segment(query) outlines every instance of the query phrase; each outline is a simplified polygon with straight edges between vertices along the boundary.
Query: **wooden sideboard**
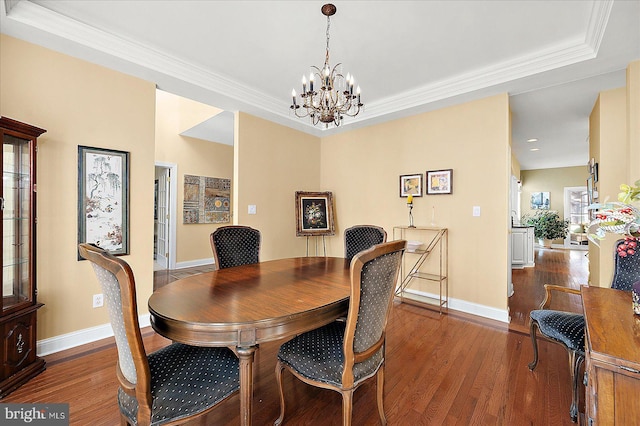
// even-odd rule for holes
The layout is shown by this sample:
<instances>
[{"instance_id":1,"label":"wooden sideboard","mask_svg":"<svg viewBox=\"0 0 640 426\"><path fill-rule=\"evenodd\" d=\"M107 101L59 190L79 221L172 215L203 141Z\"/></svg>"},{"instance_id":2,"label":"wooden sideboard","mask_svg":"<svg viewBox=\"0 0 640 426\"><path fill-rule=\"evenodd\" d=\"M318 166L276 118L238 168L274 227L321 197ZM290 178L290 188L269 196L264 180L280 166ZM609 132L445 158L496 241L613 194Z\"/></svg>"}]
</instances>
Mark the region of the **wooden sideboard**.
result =
<instances>
[{"instance_id":1,"label":"wooden sideboard","mask_svg":"<svg viewBox=\"0 0 640 426\"><path fill-rule=\"evenodd\" d=\"M586 332L585 383L586 387L585 410L585 424L590 425L639 425L640 418L640 317L633 314L630 292L598 287L582 287L582 299L586 324Z\"/></svg>"}]
</instances>

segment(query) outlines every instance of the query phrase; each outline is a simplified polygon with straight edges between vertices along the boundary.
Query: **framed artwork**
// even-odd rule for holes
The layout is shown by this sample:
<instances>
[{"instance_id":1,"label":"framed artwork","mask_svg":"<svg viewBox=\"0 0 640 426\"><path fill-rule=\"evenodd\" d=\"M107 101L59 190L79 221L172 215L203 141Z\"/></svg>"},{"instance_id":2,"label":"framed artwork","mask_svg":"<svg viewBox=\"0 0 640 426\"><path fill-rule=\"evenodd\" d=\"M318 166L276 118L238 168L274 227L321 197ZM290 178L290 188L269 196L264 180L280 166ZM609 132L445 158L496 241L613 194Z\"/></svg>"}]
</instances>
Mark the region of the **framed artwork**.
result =
<instances>
[{"instance_id":1,"label":"framed artwork","mask_svg":"<svg viewBox=\"0 0 640 426\"><path fill-rule=\"evenodd\" d=\"M427 195L448 194L452 194L453 186L452 173L453 173L452 169L443 169L445 170L426 171L427 181L427 186L426 191Z\"/></svg>"},{"instance_id":2,"label":"framed artwork","mask_svg":"<svg viewBox=\"0 0 640 426\"><path fill-rule=\"evenodd\" d=\"M191 175L184 174L183 224L222 223L231 223L230 210L230 198L231 180L229 179Z\"/></svg>"},{"instance_id":3,"label":"framed artwork","mask_svg":"<svg viewBox=\"0 0 640 426\"><path fill-rule=\"evenodd\" d=\"M416 197L421 197L423 192L423 174L412 174L410 175L400 175L400 197L406 197L409 195Z\"/></svg>"},{"instance_id":4,"label":"framed artwork","mask_svg":"<svg viewBox=\"0 0 640 426\"><path fill-rule=\"evenodd\" d=\"M532 192L531 195L531 199L530 208L533 210L550 210L550 192Z\"/></svg>"},{"instance_id":5,"label":"framed artwork","mask_svg":"<svg viewBox=\"0 0 640 426\"><path fill-rule=\"evenodd\" d=\"M78 146L78 243L92 243L116 255L124 255L129 254L129 152L120 151L84 146Z\"/></svg>"},{"instance_id":6,"label":"framed artwork","mask_svg":"<svg viewBox=\"0 0 640 426\"><path fill-rule=\"evenodd\" d=\"M314 236L335 235L333 208L333 200L331 192L308 192L298 191L295 193L296 213L296 236Z\"/></svg>"}]
</instances>

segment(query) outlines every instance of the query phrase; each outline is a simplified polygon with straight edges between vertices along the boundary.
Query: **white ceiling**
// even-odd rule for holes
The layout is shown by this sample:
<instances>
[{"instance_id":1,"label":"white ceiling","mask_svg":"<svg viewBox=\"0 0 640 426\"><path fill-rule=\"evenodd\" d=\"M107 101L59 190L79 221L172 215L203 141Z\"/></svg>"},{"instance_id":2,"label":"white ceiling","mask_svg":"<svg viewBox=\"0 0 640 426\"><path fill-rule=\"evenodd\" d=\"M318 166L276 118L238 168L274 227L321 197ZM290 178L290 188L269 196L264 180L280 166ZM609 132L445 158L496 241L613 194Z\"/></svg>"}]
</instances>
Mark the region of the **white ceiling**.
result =
<instances>
[{"instance_id":1,"label":"white ceiling","mask_svg":"<svg viewBox=\"0 0 640 426\"><path fill-rule=\"evenodd\" d=\"M319 136L335 133L505 92L510 93L513 118L513 150L523 170L581 165L588 162L588 117L599 91L625 86L625 68L631 61L640 59L640 1L333 1L339 11L331 20L331 64L342 62L344 71L353 73L361 87L365 111L337 128L321 129L292 116L289 108L291 88L300 91L300 79L312 65L321 66L324 60L326 19L319 10L325 1L204 1L6 0L0 4L0 26L3 33L155 82L161 89L230 111L241 110ZM530 145L540 147L540 151L529 152ZM528 138L539 138L535 144L527 144Z\"/></svg>"}]
</instances>

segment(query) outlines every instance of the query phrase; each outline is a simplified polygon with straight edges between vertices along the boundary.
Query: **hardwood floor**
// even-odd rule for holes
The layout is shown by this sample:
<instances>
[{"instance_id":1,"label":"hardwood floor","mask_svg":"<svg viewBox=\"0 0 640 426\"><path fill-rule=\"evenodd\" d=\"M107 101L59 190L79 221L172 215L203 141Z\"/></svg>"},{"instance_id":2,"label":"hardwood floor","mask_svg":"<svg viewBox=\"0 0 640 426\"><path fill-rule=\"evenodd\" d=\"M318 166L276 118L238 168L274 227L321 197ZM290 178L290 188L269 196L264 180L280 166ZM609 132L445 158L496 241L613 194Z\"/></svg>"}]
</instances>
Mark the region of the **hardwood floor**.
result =
<instances>
[{"instance_id":1,"label":"hardwood floor","mask_svg":"<svg viewBox=\"0 0 640 426\"><path fill-rule=\"evenodd\" d=\"M529 312L537 308L543 300L545 295L543 284L554 284L578 289L580 285L586 285L588 281L588 258L585 251L553 249L535 249L535 268L513 269L512 281L514 285L514 295L509 298L509 307L511 320L509 328L514 331L529 333ZM552 309L574 312L582 312L582 307L580 297L575 295L554 294Z\"/></svg>"},{"instance_id":2,"label":"hardwood floor","mask_svg":"<svg viewBox=\"0 0 640 426\"><path fill-rule=\"evenodd\" d=\"M431 310L404 304L394 304L387 331L387 358L385 376L385 410L389 425L569 425L570 383L566 351L558 345L545 342L539 343L540 363L533 373L526 367L532 358L532 349L528 334L528 310L536 307L542 299L542 283L574 285L586 281L586 262L583 252L570 252L562 250L540 250L536 256L536 268L513 272L515 293L510 301L513 324L509 326L452 311L442 316ZM115 369L117 355L111 339L47 356L47 370L5 398L2 402L69 402L71 425L117 425L120 417L115 399L117 385ZM341 399L338 393L307 386L286 373L284 381L287 404L285 425L341 425ZM281 342L262 343L256 357L253 424L262 426L272 424L279 414L279 404L274 376L275 356ZM353 425L379 425L375 403L375 383L366 383L354 393ZM236 394L215 409L207 418L189 423L193 425L239 425L239 400ZM149 329L144 329L144 342L148 353L170 343ZM170 280L171 273L164 273L162 280Z\"/></svg>"}]
</instances>

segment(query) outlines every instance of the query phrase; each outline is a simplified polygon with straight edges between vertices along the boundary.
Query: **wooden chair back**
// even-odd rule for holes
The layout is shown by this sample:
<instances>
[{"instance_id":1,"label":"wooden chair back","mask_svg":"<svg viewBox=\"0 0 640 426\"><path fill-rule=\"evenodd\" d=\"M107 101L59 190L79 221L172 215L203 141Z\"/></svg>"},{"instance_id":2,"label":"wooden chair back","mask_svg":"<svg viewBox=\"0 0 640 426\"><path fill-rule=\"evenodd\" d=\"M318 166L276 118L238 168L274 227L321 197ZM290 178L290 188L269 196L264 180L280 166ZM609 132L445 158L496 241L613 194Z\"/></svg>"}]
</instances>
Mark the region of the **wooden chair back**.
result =
<instances>
[{"instance_id":1,"label":"wooden chair back","mask_svg":"<svg viewBox=\"0 0 640 426\"><path fill-rule=\"evenodd\" d=\"M387 234L385 230L381 227L373 225L356 225L348 228L344 231L345 252L345 258L350 260L357 254L377 244L380 244L386 242Z\"/></svg>"},{"instance_id":2,"label":"wooden chair back","mask_svg":"<svg viewBox=\"0 0 640 426\"><path fill-rule=\"evenodd\" d=\"M139 326L134 274L130 267L125 261L94 245L84 243L79 245L79 254L92 263L102 289L115 337L118 355L118 361L116 373L122 390L137 399L138 404L138 418L151 418L150 369Z\"/></svg>"},{"instance_id":3,"label":"wooden chair back","mask_svg":"<svg viewBox=\"0 0 640 426\"><path fill-rule=\"evenodd\" d=\"M261 240L261 234L259 230L247 226L234 225L230 226L224 226L217 229L210 235L210 240L216 269L221 269L248 264L259 263L259 256Z\"/></svg>"},{"instance_id":4,"label":"wooden chair back","mask_svg":"<svg viewBox=\"0 0 640 426\"><path fill-rule=\"evenodd\" d=\"M342 388L348 388L352 386L354 381L353 370L354 364L362 362L377 354L383 359L385 354L379 350L384 346L387 321L392 304L402 258L406 245L406 241L402 240L377 245L357 255L351 262L351 290L349 310L347 315L343 349L345 356L342 384Z\"/></svg>"}]
</instances>

